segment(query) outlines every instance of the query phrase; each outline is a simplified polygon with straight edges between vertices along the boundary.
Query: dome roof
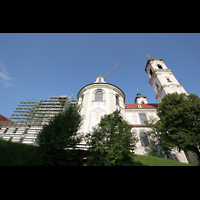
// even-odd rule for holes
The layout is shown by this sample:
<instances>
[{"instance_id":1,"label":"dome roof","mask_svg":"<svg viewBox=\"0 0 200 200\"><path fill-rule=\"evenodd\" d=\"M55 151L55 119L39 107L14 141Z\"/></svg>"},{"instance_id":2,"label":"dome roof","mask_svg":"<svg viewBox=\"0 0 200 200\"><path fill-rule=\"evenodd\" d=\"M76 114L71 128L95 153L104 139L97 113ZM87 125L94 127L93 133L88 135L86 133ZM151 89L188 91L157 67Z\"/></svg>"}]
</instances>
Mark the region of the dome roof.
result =
<instances>
[{"instance_id":1,"label":"dome roof","mask_svg":"<svg viewBox=\"0 0 200 200\"><path fill-rule=\"evenodd\" d=\"M101 77L101 75L98 77L97 77L95 82L93 83L88 84L86 85L82 88L81 89L78 93L77 95L77 99L79 99L79 95L82 94L82 93L84 90L85 89L89 86L95 85L93 86L98 85L100 86L101 84L103 88L104 87L107 85L107 86L111 86L112 88L112 86L116 88L116 90L118 90L121 94L124 100L125 103L125 95L123 91L119 88L116 86L112 84L108 83L105 82L103 77Z\"/></svg>"}]
</instances>

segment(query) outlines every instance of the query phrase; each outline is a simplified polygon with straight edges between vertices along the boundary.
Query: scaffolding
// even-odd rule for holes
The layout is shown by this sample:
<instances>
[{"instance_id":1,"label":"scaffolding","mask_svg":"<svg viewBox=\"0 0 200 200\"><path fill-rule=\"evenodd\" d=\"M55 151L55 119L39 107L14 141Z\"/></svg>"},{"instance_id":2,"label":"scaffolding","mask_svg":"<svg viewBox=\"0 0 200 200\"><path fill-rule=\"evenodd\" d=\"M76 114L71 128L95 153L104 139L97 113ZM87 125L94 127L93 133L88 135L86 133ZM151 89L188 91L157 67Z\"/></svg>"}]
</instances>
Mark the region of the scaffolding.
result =
<instances>
[{"instance_id":1,"label":"scaffolding","mask_svg":"<svg viewBox=\"0 0 200 200\"><path fill-rule=\"evenodd\" d=\"M40 125L42 126L49 123L50 120L56 115L64 111L70 103L72 99L71 97L66 96L62 95L64 96L52 96L48 99L40 99L39 101L31 100L27 100L25 101L21 100L20 103L10 118L12 121L7 122L8 124L13 125L20 125L24 126L29 125Z\"/></svg>"},{"instance_id":2,"label":"scaffolding","mask_svg":"<svg viewBox=\"0 0 200 200\"><path fill-rule=\"evenodd\" d=\"M42 130L43 126L44 125L49 124L50 120L51 120L57 115L60 113L64 112L71 103L76 103L76 101L72 100L74 98L64 95L60 96L52 96L48 99L32 100L24 100L26 101L21 100L14 113L7 121L2 121L0 124L0 138L7 140L10 140L14 142L20 142L28 144L35 144L36 138L38 133Z\"/></svg>"}]
</instances>

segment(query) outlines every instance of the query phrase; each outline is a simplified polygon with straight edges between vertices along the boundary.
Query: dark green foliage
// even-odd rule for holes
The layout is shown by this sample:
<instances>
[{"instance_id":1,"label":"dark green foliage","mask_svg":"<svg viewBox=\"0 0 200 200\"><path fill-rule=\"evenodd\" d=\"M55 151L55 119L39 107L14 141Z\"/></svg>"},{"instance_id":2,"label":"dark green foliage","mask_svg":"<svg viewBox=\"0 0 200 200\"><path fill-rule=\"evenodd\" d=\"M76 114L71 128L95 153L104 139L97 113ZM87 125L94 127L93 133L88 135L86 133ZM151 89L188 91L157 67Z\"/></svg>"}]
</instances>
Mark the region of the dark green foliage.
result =
<instances>
[{"instance_id":1,"label":"dark green foliage","mask_svg":"<svg viewBox=\"0 0 200 200\"><path fill-rule=\"evenodd\" d=\"M32 145L28 145L20 143L14 143L10 141L6 141L2 139L0 139L0 166L24 166L29 165L30 162L32 157L35 153L36 152L38 147Z\"/></svg>"},{"instance_id":2,"label":"dark green foliage","mask_svg":"<svg viewBox=\"0 0 200 200\"><path fill-rule=\"evenodd\" d=\"M180 150L184 150L185 152L190 151L195 152L198 157L200 162L200 155L199 151L197 147L200 146L200 101L199 97L195 94L189 94L191 95L172 93L174 94L169 94L164 97L161 102L158 106L158 112L157 114L160 119L155 123L147 123L147 125L153 129L153 134L154 138L157 138L157 143L167 154L172 148L176 147Z\"/></svg>"},{"instance_id":3,"label":"dark green foliage","mask_svg":"<svg viewBox=\"0 0 200 200\"><path fill-rule=\"evenodd\" d=\"M93 127L93 132L86 135L86 140L89 147L88 152L89 150L89 155L87 161L88 161L88 165L103 166L111 166L120 165L123 159L127 159L130 155L131 145L134 146L136 142L136 139L131 132L132 127L124 120L120 113L120 111L116 110L112 114L106 115L102 117L100 123L95 127Z\"/></svg>"},{"instance_id":4,"label":"dark green foliage","mask_svg":"<svg viewBox=\"0 0 200 200\"><path fill-rule=\"evenodd\" d=\"M54 117L54 118L49 124L44 126L42 130L38 135L37 140L38 145L39 145L37 154L36 154L32 164L39 165L70 165L75 162L77 152L73 150L79 142L80 143L82 136L77 134L77 132L80 127L82 120L82 118L79 112L80 108L77 104L70 104L68 108L62 113ZM72 150L66 150L66 148L70 149Z\"/></svg>"}]
</instances>

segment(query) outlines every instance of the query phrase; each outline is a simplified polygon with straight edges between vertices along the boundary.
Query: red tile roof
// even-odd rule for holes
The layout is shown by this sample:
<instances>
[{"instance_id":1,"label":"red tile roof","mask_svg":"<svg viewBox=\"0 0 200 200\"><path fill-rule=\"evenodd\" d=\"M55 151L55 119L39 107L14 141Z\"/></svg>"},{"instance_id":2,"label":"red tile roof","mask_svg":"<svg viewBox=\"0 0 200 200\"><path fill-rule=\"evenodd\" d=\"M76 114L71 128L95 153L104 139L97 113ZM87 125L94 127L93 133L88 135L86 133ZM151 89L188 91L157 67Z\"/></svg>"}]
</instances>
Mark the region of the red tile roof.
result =
<instances>
[{"instance_id":1,"label":"red tile roof","mask_svg":"<svg viewBox=\"0 0 200 200\"><path fill-rule=\"evenodd\" d=\"M7 121L11 121L11 120L7 118L0 114L0 121L3 122Z\"/></svg>"},{"instance_id":2,"label":"red tile roof","mask_svg":"<svg viewBox=\"0 0 200 200\"><path fill-rule=\"evenodd\" d=\"M16 123L15 123L11 120L7 118L0 114L0 125L16 125ZM6 122L8 123L5 123Z\"/></svg>"},{"instance_id":3,"label":"red tile roof","mask_svg":"<svg viewBox=\"0 0 200 200\"><path fill-rule=\"evenodd\" d=\"M158 105L159 104L124 104L126 105L125 109L157 109ZM138 105L141 105L142 107L143 108L138 108Z\"/></svg>"},{"instance_id":4,"label":"red tile roof","mask_svg":"<svg viewBox=\"0 0 200 200\"><path fill-rule=\"evenodd\" d=\"M137 127L146 127L146 124L130 124L130 126Z\"/></svg>"}]
</instances>

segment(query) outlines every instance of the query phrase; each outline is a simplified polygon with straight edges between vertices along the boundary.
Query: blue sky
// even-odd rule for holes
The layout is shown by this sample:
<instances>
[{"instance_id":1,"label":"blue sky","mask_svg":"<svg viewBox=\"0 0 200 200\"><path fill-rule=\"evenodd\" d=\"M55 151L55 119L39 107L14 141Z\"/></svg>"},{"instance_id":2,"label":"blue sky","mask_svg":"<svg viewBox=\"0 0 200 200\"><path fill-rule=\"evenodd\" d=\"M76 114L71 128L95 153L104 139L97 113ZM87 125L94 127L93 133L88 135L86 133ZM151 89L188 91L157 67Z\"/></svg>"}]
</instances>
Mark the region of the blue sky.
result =
<instances>
[{"instance_id":1,"label":"blue sky","mask_svg":"<svg viewBox=\"0 0 200 200\"><path fill-rule=\"evenodd\" d=\"M77 95L80 89L86 85L95 82L96 77L100 75L104 76L116 65L123 59L126 59L115 70L106 77L105 81L115 85L121 89L125 94L126 98L125 103L133 103L137 92L137 87L142 95L146 95L149 103L158 103L153 89L149 83L149 78L144 70L147 62L147 53L154 58L162 58L169 69L172 69L175 76L188 93L196 93L200 98L200 34L198 33L99 33L4 33L0 33L0 114L9 118L19 103L21 99L26 100L30 99L49 98L50 95L74 95L74 99L77 99Z\"/></svg>"}]
</instances>

